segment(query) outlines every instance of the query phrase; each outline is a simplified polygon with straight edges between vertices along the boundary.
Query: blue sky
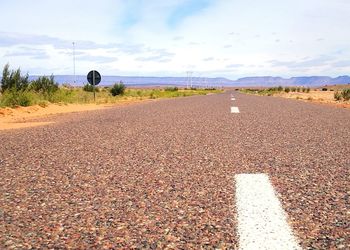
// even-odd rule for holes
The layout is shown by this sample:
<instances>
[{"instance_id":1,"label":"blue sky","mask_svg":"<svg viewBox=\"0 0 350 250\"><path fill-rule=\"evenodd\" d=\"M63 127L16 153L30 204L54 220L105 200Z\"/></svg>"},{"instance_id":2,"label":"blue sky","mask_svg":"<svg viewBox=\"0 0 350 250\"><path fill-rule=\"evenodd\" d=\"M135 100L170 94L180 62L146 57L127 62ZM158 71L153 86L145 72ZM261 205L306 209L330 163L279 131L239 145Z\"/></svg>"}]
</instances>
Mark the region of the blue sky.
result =
<instances>
[{"instance_id":1,"label":"blue sky","mask_svg":"<svg viewBox=\"0 0 350 250\"><path fill-rule=\"evenodd\" d=\"M306 75L325 75L334 76L350 74L350 0L344 0L193 0L102 0L98 1L86 0L13 0L0 2L0 68L8 62L14 68L19 67L30 74L73 74L72 42L76 43L76 73L84 75L91 69L97 69L104 75L171 76L185 76L187 71L194 71L193 76L224 77L232 79L247 76L279 76L286 77Z\"/></svg>"}]
</instances>

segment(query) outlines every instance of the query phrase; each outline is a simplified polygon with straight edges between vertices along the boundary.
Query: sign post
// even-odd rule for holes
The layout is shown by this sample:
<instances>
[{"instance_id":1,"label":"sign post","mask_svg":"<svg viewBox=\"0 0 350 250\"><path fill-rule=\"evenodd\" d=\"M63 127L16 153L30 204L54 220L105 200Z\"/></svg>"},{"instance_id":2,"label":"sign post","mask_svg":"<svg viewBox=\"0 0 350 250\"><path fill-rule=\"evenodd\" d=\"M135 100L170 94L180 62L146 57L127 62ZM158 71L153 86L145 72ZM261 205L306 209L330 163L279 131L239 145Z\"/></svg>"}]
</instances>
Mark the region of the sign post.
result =
<instances>
[{"instance_id":1,"label":"sign post","mask_svg":"<svg viewBox=\"0 0 350 250\"><path fill-rule=\"evenodd\" d=\"M95 70L92 70L88 73L87 78L88 82L93 86L94 100L95 101L96 101L95 86L99 84L101 80L101 76L99 72Z\"/></svg>"}]
</instances>

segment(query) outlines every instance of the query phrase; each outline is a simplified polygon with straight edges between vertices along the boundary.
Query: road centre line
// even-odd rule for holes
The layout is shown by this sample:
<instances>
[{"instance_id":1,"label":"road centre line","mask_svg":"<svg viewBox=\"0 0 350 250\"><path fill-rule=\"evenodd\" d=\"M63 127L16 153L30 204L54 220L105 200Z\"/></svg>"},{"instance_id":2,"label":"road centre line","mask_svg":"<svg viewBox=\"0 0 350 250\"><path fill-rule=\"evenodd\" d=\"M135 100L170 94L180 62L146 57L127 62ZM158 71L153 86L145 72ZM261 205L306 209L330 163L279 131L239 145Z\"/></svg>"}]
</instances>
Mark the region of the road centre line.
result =
<instances>
[{"instance_id":1,"label":"road centre line","mask_svg":"<svg viewBox=\"0 0 350 250\"><path fill-rule=\"evenodd\" d=\"M231 113L240 113L239 108L237 107L231 107Z\"/></svg>"},{"instance_id":2,"label":"road centre line","mask_svg":"<svg viewBox=\"0 0 350 250\"><path fill-rule=\"evenodd\" d=\"M235 174L236 194L236 201L238 225L239 243L239 249L243 250L258 249L281 250L279 249L290 250L297 250L301 249L294 236L291 229L288 224L285 213L277 197L273 187L269 180L268 175L264 174Z\"/></svg>"}]
</instances>

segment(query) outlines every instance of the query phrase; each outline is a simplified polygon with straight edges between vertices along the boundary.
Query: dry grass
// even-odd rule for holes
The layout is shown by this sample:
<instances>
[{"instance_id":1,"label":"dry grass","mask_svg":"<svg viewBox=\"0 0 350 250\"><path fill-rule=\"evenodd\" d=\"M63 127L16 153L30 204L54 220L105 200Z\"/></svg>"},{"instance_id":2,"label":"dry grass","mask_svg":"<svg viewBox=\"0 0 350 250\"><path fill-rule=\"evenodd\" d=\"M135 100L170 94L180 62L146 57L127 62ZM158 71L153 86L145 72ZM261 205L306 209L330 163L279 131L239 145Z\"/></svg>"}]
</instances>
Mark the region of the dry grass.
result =
<instances>
[{"instance_id":1,"label":"dry grass","mask_svg":"<svg viewBox=\"0 0 350 250\"><path fill-rule=\"evenodd\" d=\"M274 94L274 96L277 96L287 98L295 99L314 102L319 103L334 105L343 107L348 108L350 108L350 102L338 101L334 100L334 91L320 91L312 90L308 93L298 92L290 92L288 93L282 92Z\"/></svg>"}]
</instances>

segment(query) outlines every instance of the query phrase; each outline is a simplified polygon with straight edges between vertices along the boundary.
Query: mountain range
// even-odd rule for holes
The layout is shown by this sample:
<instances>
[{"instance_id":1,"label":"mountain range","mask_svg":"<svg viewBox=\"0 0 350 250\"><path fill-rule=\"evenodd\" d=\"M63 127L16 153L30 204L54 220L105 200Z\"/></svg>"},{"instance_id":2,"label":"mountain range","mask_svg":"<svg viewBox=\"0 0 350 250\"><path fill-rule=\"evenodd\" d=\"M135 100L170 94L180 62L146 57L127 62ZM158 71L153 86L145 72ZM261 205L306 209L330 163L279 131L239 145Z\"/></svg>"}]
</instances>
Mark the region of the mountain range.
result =
<instances>
[{"instance_id":1,"label":"mountain range","mask_svg":"<svg viewBox=\"0 0 350 250\"><path fill-rule=\"evenodd\" d=\"M345 75L333 78L328 76L306 76L286 78L269 76L253 77L246 77L235 80L231 80L226 78L215 78L193 77L190 79L186 77L157 77L123 76L102 76L101 86L108 86L121 81L128 86L192 86L200 86L209 87L213 86L240 87L260 87L283 86L293 86L316 87L327 85L340 84L350 84L350 76ZM55 75L55 80L60 84L68 83L72 85L80 86L87 83L86 76L80 75L75 76L71 75ZM31 81L35 79L39 76L30 76Z\"/></svg>"}]
</instances>

